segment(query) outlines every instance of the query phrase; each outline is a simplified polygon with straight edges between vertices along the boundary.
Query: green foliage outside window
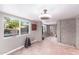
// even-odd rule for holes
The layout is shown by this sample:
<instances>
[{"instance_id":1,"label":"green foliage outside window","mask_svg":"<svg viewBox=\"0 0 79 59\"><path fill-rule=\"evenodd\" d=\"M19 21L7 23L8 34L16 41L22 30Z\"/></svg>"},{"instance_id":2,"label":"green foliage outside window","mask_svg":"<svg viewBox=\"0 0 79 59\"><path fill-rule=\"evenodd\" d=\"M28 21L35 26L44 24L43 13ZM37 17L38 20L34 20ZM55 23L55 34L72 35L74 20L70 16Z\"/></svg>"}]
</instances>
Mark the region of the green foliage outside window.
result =
<instances>
[{"instance_id":1,"label":"green foliage outside window","mask_svg":"<svg viewBox=\"0 0 79 59\"><path fill-rule=\"evenodd\" d=\"M12 20L8 17L5 17L6 20L5 27L9 29L15 29L19 28L19 20L13 19Z\"/></svg>"},{"instance_id":2,"label":"green foliage outside window","mask_svg":"<svg viewBox=\"0 0 79 59\"><path fill-rule=\"evenodd\" d=\"M4 17L4 37L14 36L15 35L19 35L20 31L22 35L23 34L28 34L29 32L29 22L26 21L28 20L22 20L24 19L19 20L18 18L14 17Z\"/></svg>"}]
</instances>

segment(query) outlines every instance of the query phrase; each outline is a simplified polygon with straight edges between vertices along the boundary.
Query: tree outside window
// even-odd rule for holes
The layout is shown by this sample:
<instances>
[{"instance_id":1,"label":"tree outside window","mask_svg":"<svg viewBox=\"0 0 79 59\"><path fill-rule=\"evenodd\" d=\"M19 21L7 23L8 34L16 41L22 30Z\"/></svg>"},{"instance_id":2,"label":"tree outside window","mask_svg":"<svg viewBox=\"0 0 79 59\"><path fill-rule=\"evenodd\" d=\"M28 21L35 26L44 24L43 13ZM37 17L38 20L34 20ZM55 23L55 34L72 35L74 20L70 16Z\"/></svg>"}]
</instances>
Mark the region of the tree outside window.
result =
<instances>
[{"instance_id":1,"label":"tree outside window","mask_svg":"<svg viewBox=\"0 0 79 59\"><path fill-rule=\"evenodd\" d=\"M29 32L29 28L30 22L29 21L25 19L24 21L24 19L20 19L20 21L18 18L12 17L4 17L4 37L14 36L15 35L19 35L19 33L24 34L28 34Z\"/></svg>"},{"instance_id":2,"label":"tree outside window","mask_svg":"<svg viewBox=\"0 0 79 59\"><path fill-rule=\"evenodd\" d=\"M17 19L13 19L8 17L4 17L5 22L4 27L5 27L4 31L4 35L5 37L9 36L18 35L19 33L19 20Z\"/></svg>"}]
</instances>

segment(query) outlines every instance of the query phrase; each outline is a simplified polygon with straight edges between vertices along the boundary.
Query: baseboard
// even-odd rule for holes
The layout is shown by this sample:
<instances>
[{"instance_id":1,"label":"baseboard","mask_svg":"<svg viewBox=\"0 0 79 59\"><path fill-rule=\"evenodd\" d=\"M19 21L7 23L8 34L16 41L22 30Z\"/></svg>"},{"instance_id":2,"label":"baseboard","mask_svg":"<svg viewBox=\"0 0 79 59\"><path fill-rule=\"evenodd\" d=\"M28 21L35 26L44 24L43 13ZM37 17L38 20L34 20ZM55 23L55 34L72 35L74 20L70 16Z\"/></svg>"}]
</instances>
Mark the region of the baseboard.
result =
<instances>
[{"instance_id":1,"label":"baseboard","mask_svg":"<svg viewBox=\"0 0 79 59\"><path fill-rule=\"evenodd\" d=\"M30 43L34 43L38 41L36 40L35 40Z\"/></svg>"},{"instance_id":2,"label":"baseboard","mask_svg":"<svg viewBox=\"0 0 79 59\"><path fill-rule=\"evenodd\" d=\"M21 46L8 52L3 54L4 55L8 55L24 47L25 46Z\"/></svg>"},{"instance_id":3,"label":"baseboard","mask_svg":"<svg viewBox=\"0 0 79 59\"><path fill-rule=\"evenodd\" d=\"M8 52L3 54L4 55L8 55L24 47L24 46L25 45L21 46ZM34 43L38 41L39 40L36 40L32 41L32 43Z\"/></svg>"}]
</instances>

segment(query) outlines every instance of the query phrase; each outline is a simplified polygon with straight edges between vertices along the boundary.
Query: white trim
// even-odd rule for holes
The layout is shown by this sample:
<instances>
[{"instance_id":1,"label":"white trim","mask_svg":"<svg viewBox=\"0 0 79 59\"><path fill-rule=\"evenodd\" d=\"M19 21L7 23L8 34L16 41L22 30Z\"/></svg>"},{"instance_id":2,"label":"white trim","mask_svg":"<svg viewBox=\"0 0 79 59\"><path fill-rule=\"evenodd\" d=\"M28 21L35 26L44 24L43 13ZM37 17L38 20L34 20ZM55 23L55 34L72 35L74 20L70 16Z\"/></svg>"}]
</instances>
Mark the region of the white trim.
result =
<instances>
[{"instance_id":1,"label":"white trim","mask_svg":"<svg viewBox=\"0 0 79 59\"><path fill-rule=\"evenodd\" d=\"M38 41L39 40L35 40L30 43L34 43Z\"/></svg>"},{"instance_id":2,"label":"white trim","mask_svg":"<svg viewBox=\"0 0 79 59\"><path fill-rule=\"evenodd\" d=\"M23 45L19 47L8 52L3 54L4 55L8 55L18 50L19 50L25 46ZM32 41L32 43L34 43L38 41L39 40L36 40Z\"/></svg>"},{"instance_id":3,"label":"white trim","mask_svg":"<svg viewBox=\"0 0 79 59\"><path fill-rule=\"evenodd\" d=\"M3 55L7 55L12 53L24 47L25 46L21 46L8 52L3 54Z\"/></svg>"}]
</instances>

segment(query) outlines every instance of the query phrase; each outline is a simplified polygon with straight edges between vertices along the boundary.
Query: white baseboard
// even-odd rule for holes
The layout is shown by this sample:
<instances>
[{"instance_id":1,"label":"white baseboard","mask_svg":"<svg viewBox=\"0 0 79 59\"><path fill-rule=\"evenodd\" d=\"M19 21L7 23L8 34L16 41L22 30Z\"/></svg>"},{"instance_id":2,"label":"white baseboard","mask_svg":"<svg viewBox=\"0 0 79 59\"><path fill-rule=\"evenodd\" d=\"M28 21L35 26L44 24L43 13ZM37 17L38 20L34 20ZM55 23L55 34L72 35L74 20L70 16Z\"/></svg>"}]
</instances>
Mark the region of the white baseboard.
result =
<instances>
[{"instance_id":1,"label":"white baseboard","mask_svg":"<svg viewBox=\"0 0 79 59\"><path fill-rule=\"evenodd\" d=\"M3 54L4 55L8 55L24 47L24 46L25 45L21 46L8 52ZM39 40L36 40L32 41L32 43L34 43L38 41Z\"/></svg>"},{"instance_id":2,"label":"white baseboard","mask_svg":"<svg viewBox=\"0 0 79 59\"><path fill-rule=\"evenodd\" d=\"M25 46L21 46L8 52L3 54L4 55L8 55L24 47Z\"/></svg>"}]
</instances>

